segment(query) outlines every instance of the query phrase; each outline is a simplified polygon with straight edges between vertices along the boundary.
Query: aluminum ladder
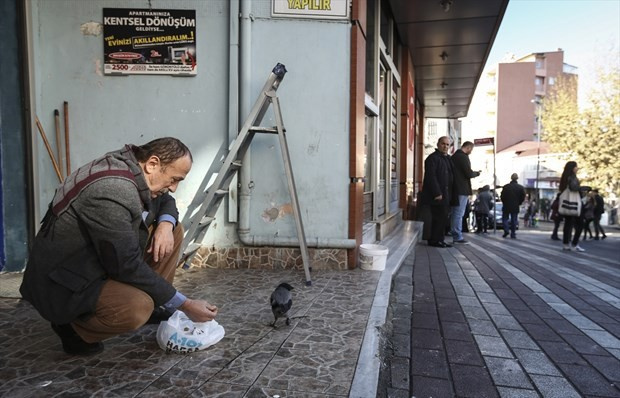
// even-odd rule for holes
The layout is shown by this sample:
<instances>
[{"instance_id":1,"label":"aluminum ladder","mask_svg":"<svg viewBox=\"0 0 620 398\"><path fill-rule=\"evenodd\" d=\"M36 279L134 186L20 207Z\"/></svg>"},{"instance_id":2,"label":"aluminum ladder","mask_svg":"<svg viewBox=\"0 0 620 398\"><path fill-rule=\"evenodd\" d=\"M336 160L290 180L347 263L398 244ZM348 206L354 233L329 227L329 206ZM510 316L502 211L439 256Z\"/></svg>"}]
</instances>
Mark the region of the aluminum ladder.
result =
<instances>
[{"instance_id":1,"label":"aluminum ladder","mask_svg":"<svg viewBox=\"0 0 620 398\"><path fill-rule=\"evenodd\" d=\"M282 118L279 102L276 92L286 72L285 66L278 63L273 69L236 139L232 142L214 181L202 194L204 200L200 203L197 212L191 205L183 222L186 232L182 245L182 253L180 262L184 267L188 267L193 257L200 247L203 239L210 225L215 219L215 215L222 200L228 193L231 182L242 166L242 160L254 137L255 133L265 133L278 135L290 194L304 268L307 286L311 285L310 271L311 267L306 239L302 222L299 205ZM276 127L261 127L260 123L270 105L272 105L276 123ZM223 155L221 149L214 164L217 164L218 157ZM215 174L213 165L208 173ZM207 175L206 182L212 179Z\"/></svg>"}]
</instances>

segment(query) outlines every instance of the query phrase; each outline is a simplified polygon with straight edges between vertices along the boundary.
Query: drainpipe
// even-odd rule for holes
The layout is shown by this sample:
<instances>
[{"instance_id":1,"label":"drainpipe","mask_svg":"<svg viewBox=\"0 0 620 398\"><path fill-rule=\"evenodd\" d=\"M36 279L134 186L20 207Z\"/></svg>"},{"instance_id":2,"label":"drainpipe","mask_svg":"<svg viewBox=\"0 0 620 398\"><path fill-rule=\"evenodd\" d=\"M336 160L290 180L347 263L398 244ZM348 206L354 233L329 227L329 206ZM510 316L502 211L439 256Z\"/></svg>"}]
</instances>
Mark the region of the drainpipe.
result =
<instances>
[{"instance_id":1,"label":"drainpipe","mask_svg":"<svg viewBox=\"0 0 620 398\"><path fill-rule=\"evenodd\" d=\"M245 245L254 246L300 247L300 243L298 237L279 237L268 235L250 235L250 210L251 188L253 184L251 180L251 161L250 150L247 150L242 161L243 166L240 171L239 176L240 187L239 192L239 213L238 232L240 241ZM238 125L242 125L251 109L251 48L251 41L252 37L251 26L254 17L251 12L251 0L238 0L240 4L239 78L239 99L240 119ZM357 247L355 239L337 239L313 237L306 239L308 247L323 248L338 248L349 249ZM233 5L231 5L231 21L237 14L233 15ZM231 68L231 79L235 78Z\"/></svg>"}]
</instances>

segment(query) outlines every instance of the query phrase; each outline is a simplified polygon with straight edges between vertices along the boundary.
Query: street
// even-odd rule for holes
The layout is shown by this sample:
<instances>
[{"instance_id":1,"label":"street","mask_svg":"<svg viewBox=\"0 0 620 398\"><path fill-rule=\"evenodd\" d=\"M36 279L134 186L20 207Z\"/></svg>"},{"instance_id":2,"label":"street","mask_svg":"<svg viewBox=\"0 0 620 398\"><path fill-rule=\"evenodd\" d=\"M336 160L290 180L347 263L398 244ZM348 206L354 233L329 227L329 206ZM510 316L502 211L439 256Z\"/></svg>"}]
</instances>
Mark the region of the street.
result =
<instances>
[{"instance_id":1,"label":"street","mask_svg":"<svg viewBox=\"0 0 620 398\"><path fill-rule=\"evenodd\" d=\"M551 224L542 222L539 228L519 230L516 239L502 238L501 230L487 235L465 234L471 244L446 249L427 246L425 242L419 243L403 264L395 278L391 301L392 319L380 382L380 395L392 397L620 397L620 230L607 227L608 239L581 243L586 253L562 251L562 243L550 239Z\"/></svg>"}]
</instances>

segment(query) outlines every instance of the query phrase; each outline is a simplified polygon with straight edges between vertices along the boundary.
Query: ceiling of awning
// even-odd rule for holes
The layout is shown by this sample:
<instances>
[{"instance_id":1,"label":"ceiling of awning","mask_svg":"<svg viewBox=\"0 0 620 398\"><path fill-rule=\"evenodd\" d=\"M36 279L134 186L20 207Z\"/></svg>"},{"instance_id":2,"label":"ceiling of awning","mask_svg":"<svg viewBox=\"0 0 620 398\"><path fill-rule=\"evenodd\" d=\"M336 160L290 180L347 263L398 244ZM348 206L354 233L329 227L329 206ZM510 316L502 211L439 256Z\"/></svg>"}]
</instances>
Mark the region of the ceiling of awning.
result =
<instances>
[{"instance_id":1,"label":"ceiling of awning","mask_svg":"<svg viewBox=\"0 0 620 398\"><path fill-rule=\"evenodd\" d=\"M389 0L400 37L403 42L410 50L414 67L416 92L425 109L424 117L439 118L458 118L466 116L473 94L508 4L508 0Z\"/></svg>"}]
</instances>

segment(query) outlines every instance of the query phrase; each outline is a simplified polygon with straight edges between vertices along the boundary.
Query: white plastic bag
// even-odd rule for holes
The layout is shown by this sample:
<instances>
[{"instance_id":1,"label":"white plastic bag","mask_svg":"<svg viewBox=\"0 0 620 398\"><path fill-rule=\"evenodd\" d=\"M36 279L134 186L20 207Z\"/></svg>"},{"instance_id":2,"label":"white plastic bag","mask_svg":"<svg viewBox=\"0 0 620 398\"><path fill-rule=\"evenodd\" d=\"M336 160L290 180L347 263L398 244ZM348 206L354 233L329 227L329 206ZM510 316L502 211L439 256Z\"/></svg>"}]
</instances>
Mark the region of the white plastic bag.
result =
<instances>
[{"instance_id":1,"label":"white plastic bag","mask_svg":"<svg viewBox=\"0 0 620 398\"><path fill-rule=\"evenodd\" d=\"M193 323L182 311L176 310L168 320L160 323L157 332L157 341L159 346L168 353L172 352L177 353L188 353L205 349L221 340L225 334L224 328L214 320L202 323Z\"/></svg>"}]
</instances>

